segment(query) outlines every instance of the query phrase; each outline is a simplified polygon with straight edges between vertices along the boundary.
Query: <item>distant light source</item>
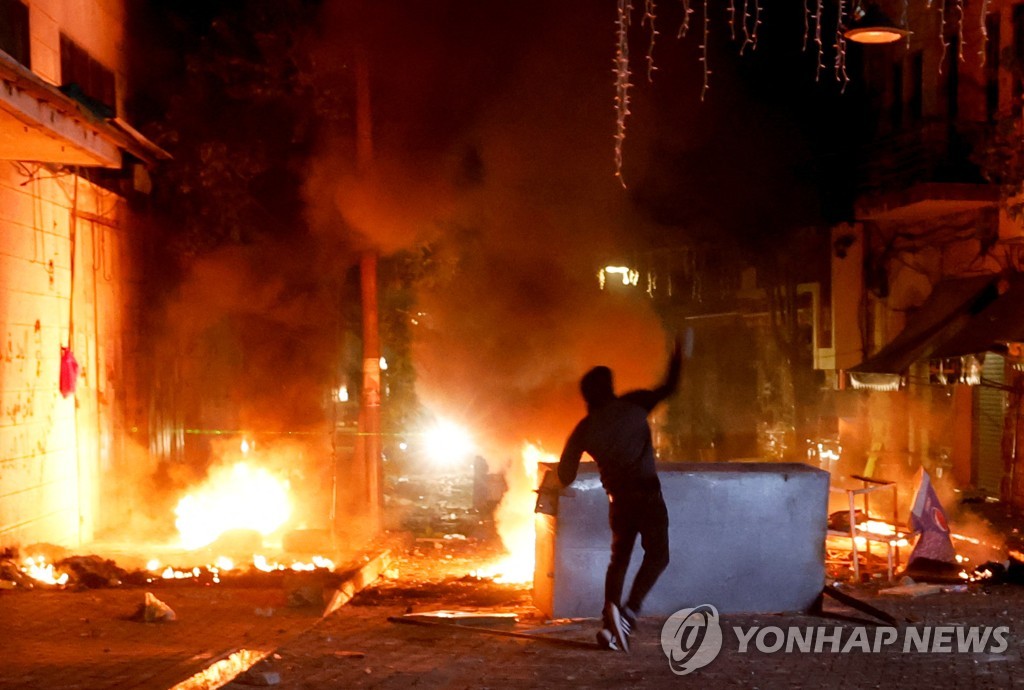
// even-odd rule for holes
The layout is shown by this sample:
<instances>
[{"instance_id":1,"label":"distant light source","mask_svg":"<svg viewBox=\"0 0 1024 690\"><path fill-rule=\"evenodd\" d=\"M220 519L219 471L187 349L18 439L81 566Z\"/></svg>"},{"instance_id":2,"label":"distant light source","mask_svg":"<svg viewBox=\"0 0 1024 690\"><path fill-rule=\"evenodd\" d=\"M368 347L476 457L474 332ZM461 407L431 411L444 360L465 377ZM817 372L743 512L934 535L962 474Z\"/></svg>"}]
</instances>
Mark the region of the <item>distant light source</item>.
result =
<instances>
[{"instance_id":1,"label":"distant light source","mask_svg":"<svg viewBox=\"0 0 1024 690\"><path fill-rule=\"evenodd\" d=\"M623 266L617 266L609 265L600 270L598 274L599 283L601 289L605 289L610 276L621 276L621 284L625 286L637 286L639 279L639 271Z\"/></svg>"},{"instance_id":2,"label":"distant light source","mask_svg":"<svg viewBox=\"0 0 1024 690\"><path fill-rule=\"evenodd\" d=\"M864 44L886 44L896 42L908 36L910 32L898 26L882 12L877 5L871 4L865 9L863 5L858 5L853 12L854 21L844 32L844 37L849 40Z\"/></svg>"},{"instance_id":3,"label":"distant light source","mask_svg":"<svg viewBox=\"0 0 1024 690\"><path fill-rule=\"evenodd\" d=\"M440 420L435 426L425 432L424 439L424 447L428 456L433 463L440 466L449 466L455 464L470 454L473 450L474 445L470 434L464 429L447 420Z\"/></svg>"},{"instance_id":4,"label":"distant light source","mask_svg":"<svg viewBox=\"0 0 1024 690\"><path fill-rule=\"evenodd\" d=\"M343 403L348 402L350 398L347 386L342 385L337 391L337 400Z\"/></svg>"},{"instance_id":5,"label":"distant light source","mask_svg":"<svg viewBox=\"0 0 1024 690\"><path fill-rule=\"evenodd\" d=\"M385 357L381 356L379 360L379 367L382 371L386 371L388 368L388 363Z\"/></svg>"}]
</instances>

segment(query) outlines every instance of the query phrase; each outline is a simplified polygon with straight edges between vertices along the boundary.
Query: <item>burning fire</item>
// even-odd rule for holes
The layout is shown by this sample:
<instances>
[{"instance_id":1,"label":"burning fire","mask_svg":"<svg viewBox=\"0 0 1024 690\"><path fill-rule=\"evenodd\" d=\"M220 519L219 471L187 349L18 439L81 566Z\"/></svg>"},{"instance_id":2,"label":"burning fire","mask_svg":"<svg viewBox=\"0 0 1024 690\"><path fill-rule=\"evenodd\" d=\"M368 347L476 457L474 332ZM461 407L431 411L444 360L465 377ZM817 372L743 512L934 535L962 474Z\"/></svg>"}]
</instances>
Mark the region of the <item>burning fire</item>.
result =
<instances>
[{"instance_id":1,"label":"burning fire","mask_svg":"<svg viewBox=\"0 0 1024 690\"><path fill-rule=\"evenodd\" d=\"M47 563L45 558L41 557L29 557L24 560L21 571L30 577L38 581L46 584L62 586L68 582L70 576L66 573L58 573L53 563Z\"/></svg>"},{"instance_id":2,"label":"burning fire","mask_svg":"<svg viewBox=\"0 0 1024 690\"><path fill-rule=\"evenodd\" d=\"M897 529L894 525L884 521L870 519L857 523L856 527L858 531L865 532L874 535L885 537L891 537L888 543L900 547L907 546L909 542L905 535ZM863 547L867 541L864 537L858 537L858 547Z\"/></svg>"},{"instance_id":3,"label":"burning fire","mask_svg":"<svg viewBox=\"0 0 1024 690\"><path fill-rule=\"evenodd\" d=\"M213 542L222 534L233 529L252 529L265 536L279 530L290 517L292 509L288 483L275 477L265 469L250 467L245 461L216 469L202 486L182 498L175 509L177 527L184 547L190 549L200 548Z\"/></svg>"},{"instance_id":4,"label":"burning fire","mask_svg":"<svg viewBox=\"0 0 1024 690\"><path fill-rule=\"evenodd\" d=\"M209 573L214 583L219 583L221 573L228 572L236 569L236 565L232 559L225 557L218 557L214 563L202 567L196 566L190 569L177 569L171 566L164 566L156 559L149 561L146 567L147 571L158 574L160 578L170 580L181 580L201 577L205 573ZM254 554L252 560L252 568L265 572L289 570L297 572L310 572L319 569L334 570L335 566L333 560L320 556L313 556L311 562L292 561L291 565L285 565L275 561L270 561L264 555Z\"/></svg>"},{"instance_id":5,"label":"burning fire","mask_svg":"<svg viewBox=\"0 0 1024 690\"><path fill-rule=\"evenodd\" d=\"M535 523L534 510L536 502L537 474L538 462L557 462L557 457L544 451L534 444L527 442L523 446L519 463L513 463L506 475L507 489L495 513L496 528L508 555L497 562L478 570L475 574L482 577L489 577L500 583L529 583L533 581L535 558Z\"/></svg>"}]
</instances>

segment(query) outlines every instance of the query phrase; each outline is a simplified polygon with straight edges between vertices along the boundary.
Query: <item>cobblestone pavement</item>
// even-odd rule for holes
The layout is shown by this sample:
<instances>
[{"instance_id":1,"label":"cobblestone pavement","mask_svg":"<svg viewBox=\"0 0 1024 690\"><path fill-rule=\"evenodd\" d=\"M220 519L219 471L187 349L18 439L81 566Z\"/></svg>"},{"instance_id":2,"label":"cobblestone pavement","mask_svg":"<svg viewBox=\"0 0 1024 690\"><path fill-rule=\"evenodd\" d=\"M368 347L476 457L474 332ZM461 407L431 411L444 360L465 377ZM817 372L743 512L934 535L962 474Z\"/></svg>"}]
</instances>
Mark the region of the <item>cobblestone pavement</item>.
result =
<instances>
[{"instance_id":1,"label":"cobblestone pavement","mask_svg":"<svg viewBox=\"0 0 1024 690\"><path fill-rule=\"evenodd\" d=\"M530 605L527 590L468 584L462 589L450 579L447 585L384 583L369 589L335 615L277 649L277 655L254 667L254 673L274 673L282 688L374 687L379 688L435 687L452 688L678 687L827 688L1024 688L1024 665L1020 662L1024 640L1024 587L1002 585L966 592L940 593L911 598L876 595L868 587L845 590L893 615L899 623L896 643L867 654L859 644L846 653L759 652L753 637L746 652L741 652L733 627L824 628L827 634L840 627L840 645L845 645L861 624L837 617L872 619L859 612L826 604L825 615L722 616L724 646L715 661L687 675L674 674L661 647L660 633L664 618L644 618L630 654L567 647L476 632L395 624L387 619L407 612L446 609L519 612L519 630L540 627L546 623ZM908 628L922 630L928 626L968 627L973 625L1009 626L1006 648L964 653L902 651ZM562 637L591 643L597 628L596 620L574 623ZM865 632L871 645L879 625L870 624ZM228 687L240 690L246 685L237 681ZM945 633L955 640L957 632Z\"/></svg>"},{"instance_id":2,"label":"cobblestone pavement","mask_svg":"<svg viewBox=\"0 0 1024 690\"><path fill-rule=\"evenodd\" d=\"M323 621L315 611L286 608L282 591L253 588L183 588L157 592L179 615L176 623L157 625L126 620L142 599L141 589L113 589L78 592L0 592L0 688L170 688L227 653L240 649L276 650L274 654L228 685L231 690L243 690L258 682L277 682L277 687L310 689L354 687L399 688L709 687L806 688L1023 688L1021 655L1024 644L1024 586L1002 585L911 598L879 596L871 586L845 590L893 615L899 621L898 642L875 653L861 651L806 653L757 651L754 635L747 651L741 653L734 627L748 632L752 626L840 631L844 645L860 626L834 615L867 617L850 609L828 608L829 615L722 616L724 646L713 662L684 676L673 673L659 641L663 618L644 618L629 654L570 647L471 631L397 624L387 619L409 613L441 610L517 613L516 631L526 631L550 625L531 604L526 586L502 585L468 576L474 560L435 554L402 557L394 571ZM1009 627L1005 650L923 653L901 650L908 630L942 625L964 630L973 625ZM598 626L594 620L561 623L563 631L542 633L590 645ZM868 625L865 632L872 641L878 626Z\"/></svg>"},{"instance_id":3,"label":"cobblestone pavement","mask_svg":"<svg viewBox=\"0 0 1024 690\"><path fill-rule=\"evenodd\" d=\"M130 619L144 600L145 589L135 587L78 591L49 591L1 592L0 597L0 689L81 688L91 690L166 689L207 667L211 662L241 646L270 650L319 621L319 611L287 607L281 588L230 587L214 588L185 587L153 589L159 598L173 609L178 619L172 623L145 623Z\"/></svg>"}]
</instances>

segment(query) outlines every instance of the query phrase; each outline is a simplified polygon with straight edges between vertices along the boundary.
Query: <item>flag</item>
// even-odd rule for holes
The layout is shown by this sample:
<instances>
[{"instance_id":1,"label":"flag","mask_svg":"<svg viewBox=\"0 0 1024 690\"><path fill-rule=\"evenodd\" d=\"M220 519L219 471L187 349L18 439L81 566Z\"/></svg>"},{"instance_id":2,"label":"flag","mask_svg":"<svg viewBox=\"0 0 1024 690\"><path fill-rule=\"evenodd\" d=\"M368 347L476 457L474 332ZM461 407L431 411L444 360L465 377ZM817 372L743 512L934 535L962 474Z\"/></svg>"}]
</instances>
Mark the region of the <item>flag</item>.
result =
<instances>
[{"instance_id":1,"label":"flag","mask_svg":"<svg viewBox=\"0 0 1024 690\"><path fill-rule=\"evenodd\" d=\"M920 536L909 558L909 564L913 564L916 559L923 558L939 562L956 563L956 554L950 538L950 531L946 515L928 475L922 468L919 484L911 510L910 519L911 526Z\"/></svg>"}]
</instances>

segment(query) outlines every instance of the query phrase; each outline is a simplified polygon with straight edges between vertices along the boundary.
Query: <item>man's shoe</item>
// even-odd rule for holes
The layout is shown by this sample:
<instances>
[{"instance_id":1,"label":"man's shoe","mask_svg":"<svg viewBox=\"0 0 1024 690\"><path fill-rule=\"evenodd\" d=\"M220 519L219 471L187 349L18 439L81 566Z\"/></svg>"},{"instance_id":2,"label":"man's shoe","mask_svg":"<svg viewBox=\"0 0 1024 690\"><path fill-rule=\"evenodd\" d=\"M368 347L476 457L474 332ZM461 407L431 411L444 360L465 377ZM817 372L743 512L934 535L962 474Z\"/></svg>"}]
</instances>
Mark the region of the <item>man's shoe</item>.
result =
<instances>
[{"instance_id":1,"label":"man's shoe","mask_svg":"<svg viewBox=\"0 0 1024 690\"><path fill-rule=\"evenodd\" d=\"M606 604L604 612L604 621L607 628L612 634L620 649L629 653L629 643L628 639L631 629L630 624L622 617L619 607L615 604L610 602Z\"/></svg>"},{"instance_id":2,"label":"man's shoe","mask_svg":"<svg viewBox=\"0 0 1024 690\"><path fill-rule=\"evenodd\" d=\"M638 613L627 605L621 608L620 611L622 617L627 625L629 631L628 635L632 635L637 629Z\"/></svg>"},{"instance_id":3,"label":"man's shoe","mask_svg":"<svg viewBox=\"0 0 1024 690\"><path fill-rule=\"evenodd\" d=\"M614 651L621 651L611 631L605 628L599 631L596 636L598 646L603 649Z\"/></svg>"}]
</instances>

